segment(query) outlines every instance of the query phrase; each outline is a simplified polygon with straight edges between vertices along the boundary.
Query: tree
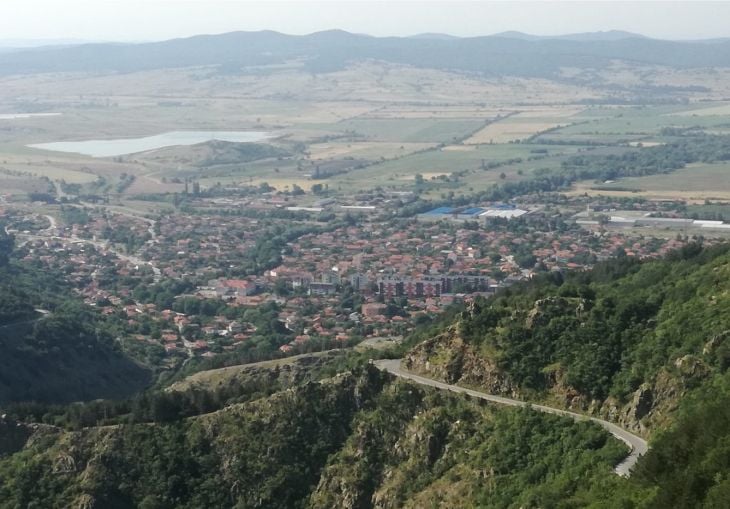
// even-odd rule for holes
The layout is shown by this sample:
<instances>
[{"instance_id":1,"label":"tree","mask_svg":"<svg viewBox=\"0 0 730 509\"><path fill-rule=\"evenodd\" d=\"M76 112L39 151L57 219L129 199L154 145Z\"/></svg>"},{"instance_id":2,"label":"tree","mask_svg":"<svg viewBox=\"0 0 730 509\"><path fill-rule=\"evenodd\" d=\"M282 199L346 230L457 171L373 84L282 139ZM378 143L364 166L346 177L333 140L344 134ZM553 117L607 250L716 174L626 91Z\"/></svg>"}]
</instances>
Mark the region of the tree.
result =
<instances>
[{"instance_id":1,"label":"tree","mask_svg":"<svg viewBox=\"0 0 730 509\"><path fill-rule=\"evenodd\" d=\"M7 265L10 255L14 248L14 237L7 234L4 227L0 224L0 267Z\"/></svg>"}]
</instances>

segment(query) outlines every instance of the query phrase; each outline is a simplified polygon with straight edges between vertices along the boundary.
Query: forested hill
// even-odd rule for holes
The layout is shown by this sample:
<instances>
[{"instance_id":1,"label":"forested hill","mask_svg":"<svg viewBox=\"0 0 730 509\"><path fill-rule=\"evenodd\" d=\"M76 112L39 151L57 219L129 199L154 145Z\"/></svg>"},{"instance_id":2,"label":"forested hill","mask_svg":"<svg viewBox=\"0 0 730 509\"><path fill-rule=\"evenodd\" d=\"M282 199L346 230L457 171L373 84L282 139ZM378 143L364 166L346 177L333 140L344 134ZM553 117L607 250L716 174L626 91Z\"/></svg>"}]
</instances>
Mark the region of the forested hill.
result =
<instances>
[{"instance_id":1,"label":"forested hill","mask_svg":"<svg viewBox=\"0 0 730 509\"><path fill-rule=\"evenodd\" d=\"M626 454L625 447L596 425L519 409L490 408L460 396L389 380L388 376L369 366L316 383L308 382L257 400L255 392L240 396L247 400L208 414L166 422L99 427L70 432L46 426L37 427L31 440L19 431L3 452L2 437L8 435L0 419L0 508L176 508L359 509L371 508L478 507L483 508L538 507L543 499L573 501L575 507L600 496L597 486L618 486L623 480L612 472L612 466Z\"/></svg>"},{"instance_id":2,"label":"forested hill","mask_svg":"<svg viewBox=\"0 0 730 509\"><path fill-rule=\"evenodd\" d=\"M287 365L249 367L235 376L216 379L215 385L145 393L127 401L100 401L70 406L18 405L6 407L7 418L0 420L0 507L155 508L239 507L296 508L420 508L424 507L545 508L573 507L645 509L728 507L730 482L730 245L707 248L692 244L662 260L642 262L625 257L604 263L587 273L548 274L443 316L442 322L422 330L407 340L409 368L452 382L600 414L650 437L650 448L628 480L615 475L611 469L626 453L625 447L595 425L531 411L484 404L459 395L394 380L366 363L376 352L339 352L298 367Z\"/></svg>"},{"instance_id":3,"label":"forested hill","mask_svg":"<svg viewBox=\"0 0 730 509\"><path fill-rule=\"evenodd\" d=\"M546 274L525 285L509 289L490 301L477 300L451 324L414 348L405 360L408 368L451 382L482 386L488 391L556 402L560 405L606 416L633 430L649 435L652 428L662 424L676 407L683 394L726 370L730 362L730 256L727 244L704 250L694 244L663 259L642 263L633 258L623 257L598 265L593 271L562 274Z\"/></svg>"},{"instance_id":4,"label":"forested hill","mask_svg":"<svg viewBox=\"0 0 730 509\"><path fill-rule=\"evenodd\" d=\"M565 274L549 274L506 290L491 300L481 300L444 322L412 337L404 366L425 375L459 384L601 416L649 438L650 452L638 462L632 479L599 501L585 501L587 507L667 508L726 507L730 496L730 358L730 246L726 244L704 249L693 243L661 260L644 261L623 257L600 264L591 271Z\"/></svg>"},{"instance_id":5,"label":"forested hill","mask_svg":"<svg viewBox=\"0 0 730 509\"><path fill-rule=\"evenodd\" d=\"M12 249L12 240L0 231L0 403L24 401L67 402L128 395L144 387L150 380L149 372L127 357L118 349L110 332L97 314L74 297L72 291L61 279L47 273L42 269L10 263L9 254Z\"/></svg>"},{"instance_id":6,"label":"forested hill","mask_svg":"<svg viewBox=\"0 0 730 509\"><path fill-rule=\"evenodd\" d=\"M530 40L508 35L465 38L433 38L374 37L332 30L301 36L288 35L270 31L254 32L238 32L216 35L204 35L161 42L137 44L90 44L61 48L39 48L0 54L0 75L48 72L111 71L129 72L159 69L199 66L219 66L223 72L239 72L244 68L295 62L300 62L313 72L327 72L339 70L352 63L372 59L424 68L444 69L498 76L504 75L549 77L557 74L561 68L605 68L617 61L646 65L660 65L678 68L730 67L730 42L719 40L702 43L667 41L632 36L613 38L548 39Z\"/></svg>"}]
</instances>

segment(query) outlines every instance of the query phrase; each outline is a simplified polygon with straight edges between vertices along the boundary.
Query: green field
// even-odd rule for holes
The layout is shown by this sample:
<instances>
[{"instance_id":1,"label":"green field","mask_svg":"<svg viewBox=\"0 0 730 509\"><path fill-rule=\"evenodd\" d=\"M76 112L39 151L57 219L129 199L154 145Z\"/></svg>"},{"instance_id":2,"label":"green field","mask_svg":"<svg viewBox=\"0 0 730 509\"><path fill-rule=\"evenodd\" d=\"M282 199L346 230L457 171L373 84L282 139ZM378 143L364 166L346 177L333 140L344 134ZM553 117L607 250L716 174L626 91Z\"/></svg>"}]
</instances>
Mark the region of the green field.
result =
<instances>
[{"instance_id":1,"label":"green field","mask_svg":"<svg viewBox=\"0 0 730 509\"><path fill-rule=\"evenodd\" d=\"M467 172L460 180L467 187L490 185L500 180L500 174L505 173L508 180L525 178L538 168L553 167L559 166L563 156L576 153L581 147L574 146L564 147L517 144L496 144L467 147L458 147L454 150L444 149L426 151L402 158L373 165L363 169L330 179L331 184L345 188L363 189L372 186L374 182L391 187L402 187L411 186L415 175L420 174L427 178L436 174L451 174L455 172ZM500 163L521 158L522 161L486 170L482 169L482 164ZM535 153L541 150L547 150L547 154ZM539 159L528 161L530 157L539 157ZM522 171L523 175L518 175L518 171Z\"/></svg>"},{"instance_id":2,"label":"green field","mask_svg":"<svg viewBox=\"0 0 730 509\"><path fill-rule=\"evenodd\" d=\"M623 196L630 195L661 199L675 198L693 201L698 201L715 199L722 200L730 199L730 163L718 163L712 164L700 163L688 165L684 168L668 174L661 174L642 177L623 178L611 183L597 185L591 182L581 182L575 186L575 192L580 193Z\"/></svg>"},{"instance_id":3,"label":"green field","mask_svg":"<svg viewBox=\"0 0 730 509\"><path fill-rule=\"evenodd\" d=\"M486 119L471 118L455 119L404 119L353 119L322 127L343 132L351 132L368 140L423 143L448 143L467 136L481 127L485 124Z\"/></svg>"},{"instance_id":4,"label":"green field","mask_svg":"<svg viewBox=\"0 0 730 509\"><path fill-rule=\"evenodd\" d=\"M694 115L696 106L685 105L681 106L602 108L591 108L571 118L577 123L544 135L544 139L568 141L611 143L627 140L639 140L647 138L658 141L662 140L661 132L663 128L688 128L695 127L712 130L727 128L730 117L730 111L726 112L726 105L716 109L712 108L716 113L709 115Z\"/></svg>"},{"instance_id":5,"label":"green field","mask_svg":"<svg viewBox=\"0 0 730 509\"><path fill-rule=\"evenodd\" d=\"M538 169L558 169L566 157L595 144L613 145L662 143L673 139L661 129L699 127L713 133L730 132L730 106L727 101L692 100L665 105L590 105L582 98L610 97L613 92L543 80L497 80L408 68L393 70L371 62L328 75L313 76L298 71L296 64L259 75L232 76L211 84L204 71L194 69L146 72L115 76L79 76L53 83L34 77L5 81L0 97L10 112L14 99L30 93L39 99L34 107L59 112L60 116L3 121L0 132L0 168L69 183L88 184L102 176L101 186L84 185L84 191L117 193L118 188L127 196L148 193L181 192L184 178L198 179L204 188L218 184L247 186L269 181L283 191L297 185L308 191L314 182L311 177L319 172L330 189L344 194L378 186L414 189L415 175L421 174L428 183L427 195L478 190L498 182L530 178ZM27 143L150 135L178 129L212 130L268 130L278 135L271 143L288 154L255 161L243 160L211 165L187 149L167 148L164 153L131 154L116 161L27 149ZM677 190L703 196L705 183L684 183L684 174L677 172ZM129 187L118 187L121 173L137 176ZM638 181L634 192L653 186L652 181ZM16 192L29 188L10 182L5 187ZM508 143L518 138L546 144ZM725 186L724 175L708 176ZM654 192L672 193L657 186Z\"/></svg>"}]
</instances>

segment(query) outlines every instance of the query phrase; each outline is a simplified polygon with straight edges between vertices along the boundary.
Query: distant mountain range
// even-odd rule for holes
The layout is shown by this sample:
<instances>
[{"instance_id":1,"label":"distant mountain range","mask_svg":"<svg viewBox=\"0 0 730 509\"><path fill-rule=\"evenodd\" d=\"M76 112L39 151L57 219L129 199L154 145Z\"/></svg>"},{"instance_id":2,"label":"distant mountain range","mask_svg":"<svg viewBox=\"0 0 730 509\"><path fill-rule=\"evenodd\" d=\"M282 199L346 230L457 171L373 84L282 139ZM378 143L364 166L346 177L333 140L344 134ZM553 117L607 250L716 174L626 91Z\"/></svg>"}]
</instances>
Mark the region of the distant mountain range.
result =
<instances>
[{"instance_id":1,"label":"distant mountain range","mask_svg":"<svg viewBox=\"0 0 730 509\"><path fill-rule=\"evenodd\" d=\"M0 39L0 48L7 49L15 49L34 48L52 46L70 46L84 44L104 42L102 41L98 41L82 39L64 38L62 39Z\"/></svg>"},{"instance_id":2,"label":"distant mountain range","mask_svg":"<svg viewBox=\"0 0 730 509\"><path fill-rule=\"evenodd\" d=\"M643 64L663 65L677 68L730 67L730 40L686 41L669 41L652 39L626 32L615 31L555 36L534 36L517 32L509 32L483 37L458 38L442 34L422 34L411 37L375 37L332 30L302 36L288 35L270 31L229 33L217 35L203 35L160 42L132 44L100 43L27 49L0 53L0 75L53 72L127 72L197 66L217 66L221 72L236 73L250 67L299 61L311 72L327 72L341 69L351 63L371 59L420 67L470 72L486 75L506 75L540 77L552 77L563 67L602 68L617 60Z\"/></svg>"},{"instance_id":3,"label":"distant mountain range","mask_svg":"<svg viewBox=\"0 0 730 509\"><path fill-rule=\"evenodd\" d=\"M616 30L604 31L559 35L549 35L547 36L533 35L517 31L510 31L494 34L493 37L498 37L518 39L530 41L555 40L582 41L616 41L626 39L647 39L647 37L642 35L624 31Z\"/></svg>"}]
</instances>

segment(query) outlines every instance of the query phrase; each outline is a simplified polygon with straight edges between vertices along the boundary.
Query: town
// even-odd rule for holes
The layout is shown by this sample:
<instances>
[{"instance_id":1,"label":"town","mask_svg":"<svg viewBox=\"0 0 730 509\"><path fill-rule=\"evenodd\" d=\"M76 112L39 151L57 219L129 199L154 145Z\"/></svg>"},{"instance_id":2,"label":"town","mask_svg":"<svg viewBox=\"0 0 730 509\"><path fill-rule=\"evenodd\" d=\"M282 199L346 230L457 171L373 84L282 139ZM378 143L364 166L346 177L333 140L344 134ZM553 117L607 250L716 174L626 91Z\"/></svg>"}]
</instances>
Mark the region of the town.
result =
<instances>
[{"instance_id":1,"label":"town","mask_svg":"<svg viewBox=\"0 0 730 509\"><path fill-rule=\"evenodd\" d=\"M269 189L261 195L232 198L191 196L175 213L144 214L111 205L67 201L58 205L36 204L45 214L6 202L1 215L8 232L16 236L26 261L62 273L86 302L120 324L118 342L145 361L171 370L192 358L210 359L225 353L244 352L248 359L266 358L276 348L280 355L352 345L369 338L401 338L420 324L427 323L452 304L495 293L499 289L549 271L582 270L613 256L657 257L685 244L691 238L724 228L722 221L702 221L691 231L692 220L667 217L677 204L596 200L587 209L583 199L524 200L520 203L485 203L459 207L442 206L405 216L397 214L415 199L407 194L360 197L356 200L298 198ZM644 235L636 221L664 228L663 234ZM630 223L618 214L637 218Z\"/></svg>"}]
</instances>

